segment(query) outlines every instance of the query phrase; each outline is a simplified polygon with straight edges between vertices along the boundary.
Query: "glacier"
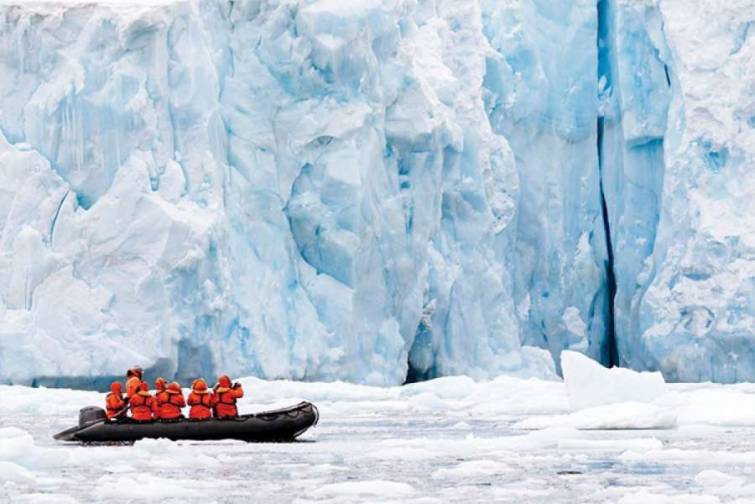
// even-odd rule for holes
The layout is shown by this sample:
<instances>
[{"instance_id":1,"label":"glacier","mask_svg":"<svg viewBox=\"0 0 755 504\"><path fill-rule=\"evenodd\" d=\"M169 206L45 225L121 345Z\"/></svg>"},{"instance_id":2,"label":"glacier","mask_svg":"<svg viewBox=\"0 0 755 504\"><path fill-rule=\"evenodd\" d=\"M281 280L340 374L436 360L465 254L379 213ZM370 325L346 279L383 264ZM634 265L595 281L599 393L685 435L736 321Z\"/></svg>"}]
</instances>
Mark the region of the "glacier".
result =
<instances>
[{"instance_id":1,"label":"glacier","mask_svg":"<svg viewBox=\"0 0 755 504\"><path fill-rule=\"evenodd\" d=\"M137 362L157 373L183 379L216 373L302 380L344 380L383 386L459 373L482 379L503 373L547 377L560 371L560 351L577 350L605 364L657 371L673 382L755 380L755 240L753 158L755 151L755 49L752 1L693 0L580 0L353 0L165 0L147 3L107 0L94 4L75 0L62 3L3 3L0 10L0 379L8 383L99 386Z\"/></svg>"}]
</instances>

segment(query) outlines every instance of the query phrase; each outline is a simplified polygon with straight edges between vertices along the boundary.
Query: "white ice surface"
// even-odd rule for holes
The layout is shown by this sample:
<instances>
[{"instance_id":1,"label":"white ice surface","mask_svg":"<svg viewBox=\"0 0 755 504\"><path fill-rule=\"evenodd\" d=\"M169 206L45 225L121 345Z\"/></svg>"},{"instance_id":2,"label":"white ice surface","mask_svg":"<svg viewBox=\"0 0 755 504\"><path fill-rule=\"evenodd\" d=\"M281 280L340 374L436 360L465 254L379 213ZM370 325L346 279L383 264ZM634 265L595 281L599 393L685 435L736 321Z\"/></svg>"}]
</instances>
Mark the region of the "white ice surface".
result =
<instances>
[{"instance_id":1,"label":"white ice surface","mask_svg":"<svg viewBox=\"0 0 755 504\"><path fill-rule=\"evenodd\" d=\"M628 369L616 367L609 369L582 354L571 351L564 351L561 355L561 363L564 379L569 395L569 400L573 409L581 409L590 407L622 402L651 402L661 397L666 391L666 385L661 373L639 372Z\"/></svg>"},{"instance_id":2,"label":"white ice surface","mask_svg":"<svg viewBox=\"0 0 755 504\"><path fill-rule=\"evenodd\" d=\"M316 402L321 411L321 423L303 436L302 442L287 444L247 444L233 441L201 442L140 441L131 446L85 446L57 444L49 436L75 423L78 406L103 403L103 393L0 385L0 415L5 426L0 431L0 501L28 503L110 502L121 497L145 502L180 503L201 497L211 502L248 501L250 495L261 501L310 503L395 502L468 502L559 503L563 502L692 504L713 502L742 504L755 500L755 418L748 410L755 385L671 385L659 403L674 407L680 426L645 430L643 408L656 403L615 403L572 412L566 386L560 382L503 377L479 383L463 377L453 377L397 388L382 388L340 383L269 382L253 378L242 379L247 395L240 404L241 412L257 411L306 399ZM597 416L606 419L624 417L624 424L608 426L615 430L586 430L569 422L573 415ZM742 404L739 410L725 405ZM719 409L718 417L708 412Z\"/></svg>"}]
</instances>

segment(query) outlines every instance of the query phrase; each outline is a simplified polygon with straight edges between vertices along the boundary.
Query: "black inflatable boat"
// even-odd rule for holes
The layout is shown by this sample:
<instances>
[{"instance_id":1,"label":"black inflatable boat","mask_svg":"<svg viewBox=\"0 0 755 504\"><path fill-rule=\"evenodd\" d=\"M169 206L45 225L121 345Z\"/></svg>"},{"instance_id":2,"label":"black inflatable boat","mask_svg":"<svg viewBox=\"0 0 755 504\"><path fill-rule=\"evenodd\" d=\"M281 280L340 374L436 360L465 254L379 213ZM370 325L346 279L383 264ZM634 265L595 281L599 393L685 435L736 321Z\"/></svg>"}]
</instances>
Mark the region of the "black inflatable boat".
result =
<instances>
[{"instance_id":1,"label":"black inflatable boat","mask_svg":"<svg viewBox=\"0 0 755 504\"><path fill-rule=\"evenodd\" d=\"M136 422L129 419L113 422L106 420L105 413L101 408L93 407L82 408L79 415L79 425L56 434L53 438L60 441L79 442L131 442L145 438L165 438L173 440L208 440L235 439L250 442L279 441L292 441L318 422L319 416L317 408L309 402L303 402L297 405L286 408L254 414L241 415L233 419L220 420L212 419L198 421L185 419L173 421Z\"/></svg>"}]
</instances>

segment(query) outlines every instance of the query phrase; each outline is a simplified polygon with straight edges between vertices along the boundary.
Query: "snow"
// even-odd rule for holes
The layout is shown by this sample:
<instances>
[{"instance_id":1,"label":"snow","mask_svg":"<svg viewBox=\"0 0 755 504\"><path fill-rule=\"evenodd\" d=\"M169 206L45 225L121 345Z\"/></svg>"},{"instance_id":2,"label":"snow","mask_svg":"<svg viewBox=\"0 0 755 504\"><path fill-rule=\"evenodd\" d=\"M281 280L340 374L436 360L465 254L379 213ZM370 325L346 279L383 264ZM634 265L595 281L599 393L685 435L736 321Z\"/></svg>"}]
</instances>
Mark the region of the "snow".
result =
<instances>
[{"instance_id":1,"label":"snow","mask_svg":"<svg viewBox=\"0 0 755 504\"><path fill-rule=\"evenodd\" d=\"M449 377L407 386L385 388L334 382L267 381L254 378L242 378L247 393L240 403L241 412L258 411L307 399L318 404L321 422L296 443L247 444L235 441L202 442L140 441L131 445L91 446L57 443L50 436L75 424L77 407L104 403L104 393L1 385L3 427L0 431L0 500L11 502L106 502L115 499L180 502L202 494L209 501L256 499L286 502L465 502L483 500L499 502L697 502L743 503L755 499L755 474L751 470L755 457L755 420L743 405L735 428L732 417L722 417L720 424L699 405L704 396L710 410L735 399L755 396L755 385L669 384L665 395L655 403L635 403L634 409L623 410L627 402L572 411L564 382L504 377L486 381ZM679 425L645 426L642 413L631 423L632 414L654 405L679 413ZM618 418L622 410L624 424L583 429L564 420L580 414ZM443 402L422 402L422 408L415 407L414 400L430 395ZM34 401L47 405L45 416L28 405Z\"/></svg>"}]
</instances>

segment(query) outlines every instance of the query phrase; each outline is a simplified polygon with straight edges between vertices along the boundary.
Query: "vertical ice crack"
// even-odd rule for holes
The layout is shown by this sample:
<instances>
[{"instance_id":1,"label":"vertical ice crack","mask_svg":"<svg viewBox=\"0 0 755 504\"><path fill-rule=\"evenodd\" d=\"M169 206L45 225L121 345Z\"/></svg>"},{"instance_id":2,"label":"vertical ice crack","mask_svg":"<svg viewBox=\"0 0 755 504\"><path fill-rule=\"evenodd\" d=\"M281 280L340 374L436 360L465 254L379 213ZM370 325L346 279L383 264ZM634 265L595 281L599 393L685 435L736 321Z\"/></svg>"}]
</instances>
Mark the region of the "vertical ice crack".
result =
<instances>
[{"instance_id":1,"label":"vertical ice crack","mask_svg":"<svg viewBox=\"0 0 755 504\"><path fill-rule=\"evenodd\" d=\"M619 366L619 359L615 332L614 305L617 287L614 269L614 256L608 210L603 183L603 147L604 117L598 117L597 124L597 143L599 178L599 184L601 209L606 245L607 258L605 264L606 269L607 299L606 327L605 344L606 351L604 355L607 360L603 363L608 367Z\"/></svg>"},{"instance_id":2,"label":"vertical ice crack","mask_svg":"<svg viewBox=\"0 0 755 504\"><path fill-rule=\"evenodd\" d=\"M603 364L609 367L620 365L616 337L615 314L615 301L617 286L614 268L614 253L610 222L604 184L606 166L604 156L604 129L605 123L604 112L605 103L598 107L597 128L597 148L599 184L601 210L606 246L606 259L605 263L607 299L605 345L602 354ZM611 0L600 0L597 5L598 13L597 48L598 59L597 64L598 70L597 74L598 80L596 84L600 100L606 98L599 95L605 93L610 96L612 85L612 75L611 60L613 49L613 38L611 18Z\"/></svg>"}]
</instances>

